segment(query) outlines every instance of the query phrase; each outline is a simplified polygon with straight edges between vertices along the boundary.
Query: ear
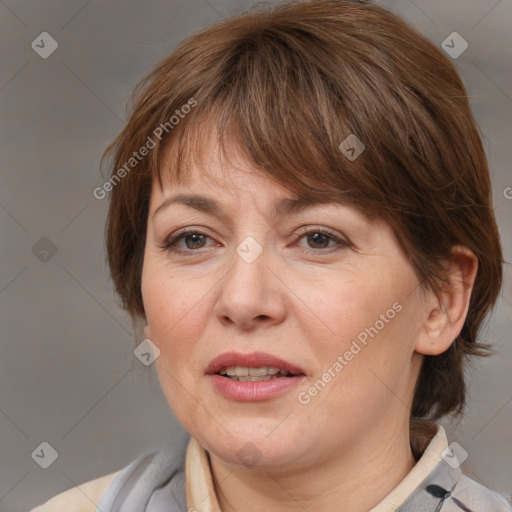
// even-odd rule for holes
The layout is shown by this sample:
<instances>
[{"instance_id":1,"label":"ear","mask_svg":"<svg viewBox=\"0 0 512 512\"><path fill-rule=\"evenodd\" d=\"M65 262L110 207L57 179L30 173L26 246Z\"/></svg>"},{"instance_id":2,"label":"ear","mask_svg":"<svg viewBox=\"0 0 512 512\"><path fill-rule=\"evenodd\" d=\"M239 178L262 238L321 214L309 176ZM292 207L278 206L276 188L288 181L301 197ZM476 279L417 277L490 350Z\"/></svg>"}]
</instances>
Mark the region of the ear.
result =
<instances>
[{"instance_id":1,"label":"ear","mask_svg":"<svg viewBox=\"0 0 512 512\"><path fill-rule=\"evenodd\" d=\"M426 355L438 355L446 351L461 332L468 312L470 300L478 268L478 260L472 251L463 246L454 246L450 257L447 261L449 283L445 285L438 295L430 294L426 300L426 317L415 346L416 352Z\"/></svg>"}]
</instances>

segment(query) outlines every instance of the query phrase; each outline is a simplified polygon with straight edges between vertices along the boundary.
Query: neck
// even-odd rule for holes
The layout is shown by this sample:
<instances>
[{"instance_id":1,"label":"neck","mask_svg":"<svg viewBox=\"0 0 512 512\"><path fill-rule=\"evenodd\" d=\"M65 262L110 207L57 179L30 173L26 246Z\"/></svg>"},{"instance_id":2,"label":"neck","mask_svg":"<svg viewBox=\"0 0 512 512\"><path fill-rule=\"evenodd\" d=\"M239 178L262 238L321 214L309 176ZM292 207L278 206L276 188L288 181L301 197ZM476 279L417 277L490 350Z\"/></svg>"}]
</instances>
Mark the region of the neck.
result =
<instances>
[{"instance_id":1,"label":"neck","mask_svg":"<svg viewBox=\"0 0 512 512\"><path fill-rule=\"evenodd\" d=\"M342 454L337 453L318 461L310 466L277 471L258 471L253 468L241 470L228 465L210 453L210 463L213 480L221 512L254 512L264 510L270 512L279 512L296 511L302 509L320 512L336 510L349 510L353 512L366 512L381 502L403 479L416 464L410 446L408 425L404 428L388 429L384 432L375 428L372 434Z\"/></svg>"}]
</instances>

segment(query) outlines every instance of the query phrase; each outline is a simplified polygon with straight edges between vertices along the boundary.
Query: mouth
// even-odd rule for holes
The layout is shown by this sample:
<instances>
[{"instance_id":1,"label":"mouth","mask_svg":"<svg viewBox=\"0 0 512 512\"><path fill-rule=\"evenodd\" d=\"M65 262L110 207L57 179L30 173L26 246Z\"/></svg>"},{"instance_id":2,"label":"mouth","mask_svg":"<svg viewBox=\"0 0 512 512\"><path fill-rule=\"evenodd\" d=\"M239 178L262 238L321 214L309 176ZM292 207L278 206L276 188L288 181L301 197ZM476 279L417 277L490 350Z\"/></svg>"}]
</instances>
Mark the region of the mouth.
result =
<instances>
[{"instance_id":1,"label":"mouth","mask_svg":"<svg viewBox=\"0 0 512 512\"><path fill-rule=\"evenodd\" d=\"M206 373L213 388L216 392L226 399L238 402L254 402L270 400L285 395L298 386L306 376L305 370L276 356L262 352L255 352L247 354L236 352L228 352L215 357L206 369Z\"/></svg>"},{"instance_id":2,"label":"mouth","mask_svg":"<svg viewBox=\"0 0 512 512\"><path fill-rule=\"evenodd\" d=\"M304 374L298 373L294 373L287 370L276 367L269 367L265 366L259 367L233 366L221 368L216 374L234 381L245 382L254 382L265 381L283 378L287 378Z\"/></svg>"},{"instance_id":3,"label":"mouth","mask_svg":"<svg viewBox=\"0 0 512 512\"><path fill-rule=\"evenodd\" d=\"M215 374L231 380L243 382L254 382L279 379L305 375L305 371L301 368L278 357L262 352L255 352L247 354L234 352L229 352L220 355L212 360L206 370L206 374L214 375Z\"/></svg>"}]
</instances>

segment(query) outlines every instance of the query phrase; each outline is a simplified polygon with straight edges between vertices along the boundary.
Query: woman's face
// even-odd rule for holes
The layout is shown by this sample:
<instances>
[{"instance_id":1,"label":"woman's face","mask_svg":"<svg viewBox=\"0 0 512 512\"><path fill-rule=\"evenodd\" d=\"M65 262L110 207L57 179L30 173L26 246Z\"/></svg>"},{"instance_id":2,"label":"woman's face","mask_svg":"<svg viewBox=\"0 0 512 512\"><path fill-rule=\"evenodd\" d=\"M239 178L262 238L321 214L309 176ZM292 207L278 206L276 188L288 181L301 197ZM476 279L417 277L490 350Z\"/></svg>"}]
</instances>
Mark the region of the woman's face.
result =
<instances>
[{"instance_id":1,"label":"woman's face","mask_svg":"<svg viewBox=\"0 0 512 512\"><path fill-rule=\"evenodd\" d=\"M208 450L227 464L254 464L267 468L311 466L370 443L381 443L386 432L407 430L413 391L422 357L413 350L428 312L412 268L387 223L368 220L359 210L338 203L312 204L275 215L276 207L295 195L239 158L236 167L220 163L213 144L204 168L193 167L188 183L180 185L166 183L162 191L155 181L152 188L142 279L142 294L149 329L148 336L161 351L156 363L161 384L170 406L184 427ZM169 201L178 195L204 196L206 201ZM185 228L190 231L165 249L166 242Z\"/></svg>"}]
</instances>

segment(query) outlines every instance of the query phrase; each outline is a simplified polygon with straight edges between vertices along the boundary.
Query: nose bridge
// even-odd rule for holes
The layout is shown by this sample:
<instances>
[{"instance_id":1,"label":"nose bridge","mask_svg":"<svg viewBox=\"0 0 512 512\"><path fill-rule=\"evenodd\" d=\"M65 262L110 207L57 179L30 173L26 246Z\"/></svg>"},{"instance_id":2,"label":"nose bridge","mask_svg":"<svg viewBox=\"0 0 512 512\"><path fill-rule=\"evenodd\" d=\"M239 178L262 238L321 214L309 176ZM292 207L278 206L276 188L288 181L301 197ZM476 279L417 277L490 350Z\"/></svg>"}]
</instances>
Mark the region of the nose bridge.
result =
<instances>
[{"instance_id":1,"label":"nose bridge","mask_svg":"<svg viewBox=\"0 0 512 512\"><path fill-rule=\"evenodd\" d=\"M263 242L258 242L254 236L246 236L236 247L230 263L233 267L227 275L228 279L224 287L228 293L234 293L241 300L245 297L245 302L248 304L256 300L265 293L266 281L265 270L265 265L269 263L269 258L268 249L264 249Z\"/></svg>"},{"instance_id":2,"label":"nose bridge","mask_svg":"<svg viewBox=\"0 0 512 512\"><path fill-rule=\"evenodd\" d=\"M280 320L284 312L284 308L278 287L271 284L269 280L276 279L266 266L272 266L270 250L263 248L263 243L258 242L254 236L247 236L236 247L230 262L232 266L227 273L222 281L215 312L225 319L229 318L233 322L246 327L251 325L251 323L263 318L267 320L271 319L275 321Z\"/></svg>"},{"instance_id":3,"label":"nose bridge","mask_svg":"<svg viewBox=\"0 0 512 512\"><path fill-rule=\"evenodd\" d=\"M249 235L244 238L238 245L236 248L236 252L239 257L247 264L251 264L257 261L263 253L264 249L263 245L265 242L263 241L261 236L258 237L260 241L259 241L253 236ZM268 258L268 245L265 253Z\"/></svg>"}]
</instances>

